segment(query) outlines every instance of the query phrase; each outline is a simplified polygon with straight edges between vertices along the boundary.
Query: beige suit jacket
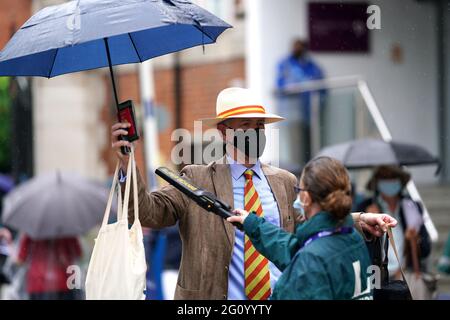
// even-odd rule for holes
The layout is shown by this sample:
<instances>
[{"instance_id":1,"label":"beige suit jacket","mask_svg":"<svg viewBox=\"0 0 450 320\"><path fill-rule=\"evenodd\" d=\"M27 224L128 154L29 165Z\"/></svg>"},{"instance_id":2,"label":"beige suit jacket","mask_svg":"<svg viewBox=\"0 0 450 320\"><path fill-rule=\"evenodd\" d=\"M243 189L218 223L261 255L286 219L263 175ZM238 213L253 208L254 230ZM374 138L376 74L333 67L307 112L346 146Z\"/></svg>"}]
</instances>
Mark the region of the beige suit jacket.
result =
<instances>
[{"instance_id":1,"label":"beige suit jacket","mask_svg":"<svg viewBox=\"0 0 450 320\"><path fill-rule=\"evenodd\" d=\"M157 191L149 193L138 172L139 215L142 226L157 229L173 225L178 221L182 245L182 255L175 295L175 299L227 299L228 285L228 274L235 238L235 227L220 217L206 211L172 186L166 186ZM194 185L211 192L227 204L233 205L234 200L230 169L223 158L206 166L200 165L191 165L184 168L181 173L190 180ZM294 232L296 223L298 219L292 205L297 195L294 190L297 180L293 174L278 168L262 164L261 167L271 188L279 208L281 227L288 232ZM129 207L129 220L133 221L132 203Z\"/></svg>"}]
</instances>

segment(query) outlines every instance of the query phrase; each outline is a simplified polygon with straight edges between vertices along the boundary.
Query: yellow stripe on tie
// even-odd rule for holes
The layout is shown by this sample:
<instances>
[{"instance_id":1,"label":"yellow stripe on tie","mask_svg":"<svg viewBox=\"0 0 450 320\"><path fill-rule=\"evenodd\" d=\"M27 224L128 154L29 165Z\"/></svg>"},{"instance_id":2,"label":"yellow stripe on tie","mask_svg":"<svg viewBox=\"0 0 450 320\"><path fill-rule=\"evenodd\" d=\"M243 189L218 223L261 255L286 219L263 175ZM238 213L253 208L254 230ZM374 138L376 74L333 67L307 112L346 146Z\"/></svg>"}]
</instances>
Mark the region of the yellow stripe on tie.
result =
<instances>
[{"instance_id":1,"label":"yellow stripe on tie","mask_svg":"<svg viewBox=\"0 0 450 320\"><path fill-rule=\"evenodd\" d=\"M249 212L253 212L251 211L257 212L258 208L262 205L257 203L259 201L256 201L254 205L252 207Z\"/></svg>"},{"instance_id":2,"label":"yellow stripe on tie","mask_svg":"<svg viewBox=\"0 0 450 320\"><path fill-rule=\"evenodd\" d=\"M267 272L267 267L265 267L261 269L256 276L250 283L247 287L247 293L251 292L257 285L261 280ZM269 286L270 288L270 282L267 282Z\"/></svg>"},{"instance_id":3,"label":"yellow stripe on tie","mask_svg":"<svg viewBox=\"0 0 450 320\"><path fill-rule=\"evenodd\" d=\"M249 258L256 250L255 248L252 244L248 250L247 250L246 254L248 254ZM248 241L250 241L249 239Z\"/></svg>"},{"instance_id":4,"label":"yellow stripe on tie","mask_svg":"<svg viewBox=\"0 0 450 320\"><path fill-rule=\"evenodd\" d=\"M267 291L268 290L270 289L270 280L268 283L267 281L264 285L258 292L254 297L253 299L256 300L260 300Z\"/></svg>"},{"instance_id":5,"label":"yellow stripe on tie","mask_svg":"<svg viewBox=\"0 0 450 320\"><path fill-rule=\"evenodd\" d=\"M256 192L255 188L251 188L251 189L247 195L245 195L245 203L248 203L255 193Z\"/></svg>"},{"instance_id":6,"label":"yellow stripe on tie","mask_svg":"<svg viewBox=\"0 0 450 320\"><path fill-rule=\"evenodd\" d=\"M254 261L245 271L245 275L250 275L263 260L265 258L260 253L257 258Z\"/></svg>"}]
</instances>

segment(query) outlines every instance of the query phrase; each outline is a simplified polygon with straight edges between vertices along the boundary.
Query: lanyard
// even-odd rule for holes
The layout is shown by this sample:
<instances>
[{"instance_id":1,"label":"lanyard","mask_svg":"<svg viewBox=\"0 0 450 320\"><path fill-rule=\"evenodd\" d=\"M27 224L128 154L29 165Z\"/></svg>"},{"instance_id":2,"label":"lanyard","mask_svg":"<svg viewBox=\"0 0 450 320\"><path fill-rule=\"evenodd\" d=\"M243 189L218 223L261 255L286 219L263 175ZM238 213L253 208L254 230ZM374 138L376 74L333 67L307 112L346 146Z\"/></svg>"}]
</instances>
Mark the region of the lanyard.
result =
<instances>
[{"instance_id":1,"label":"lanyard","mask_svg":"<svg viewBox=\"0 0 450 320\"><path fill-rule=\"evenodd\" d=\"M339 227L334 229L321 231L313 235L306 240L300 249L304 248L312 242L318 239L338 234L348 234L352 232L353 231L353 227Z\"/></svg>"}]
</instances>

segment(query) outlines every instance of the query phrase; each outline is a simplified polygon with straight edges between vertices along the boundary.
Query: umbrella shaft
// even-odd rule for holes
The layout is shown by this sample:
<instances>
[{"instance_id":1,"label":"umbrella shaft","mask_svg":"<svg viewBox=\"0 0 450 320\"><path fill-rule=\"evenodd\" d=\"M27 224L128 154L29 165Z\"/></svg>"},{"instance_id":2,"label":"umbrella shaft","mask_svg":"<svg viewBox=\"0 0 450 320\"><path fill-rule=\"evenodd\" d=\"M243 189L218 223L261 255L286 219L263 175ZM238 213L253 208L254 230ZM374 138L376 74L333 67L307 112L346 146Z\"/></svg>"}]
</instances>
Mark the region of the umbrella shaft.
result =
<instances>
[{"instance_id":1,"label":"umbrella shaft","mask_svg":"<svg viewBox=\"0 0 450 320\"><path fill-rule=\"evenodd\" d=\"M119 107L119 104L116 87L115 81L112 64L108 41L107 42L107 38L104 38L105 45L106 49L108 62L109 66L110 73L113 87L114 94L116 105L117 111Z\"/></svg>"},{"instance_id":2,"label":"umbrella shaft","mask_svg":"<svg viewBox=\"0 0 450 320\"><path fill-rule=\"evenodd\" d=\"M116 87L111 58L108 41L107 38L104 38L105 47L106 49L108 62L109 66L110 74L112 82L115 100L116 102L116 108L118 113L119 111L119 104ZM131 151L129 147L122 146L121 149L122 154L126 155L130 153ZM125 140L122 136L118 136L120 140Z\"/></svg>"}]
</instances>

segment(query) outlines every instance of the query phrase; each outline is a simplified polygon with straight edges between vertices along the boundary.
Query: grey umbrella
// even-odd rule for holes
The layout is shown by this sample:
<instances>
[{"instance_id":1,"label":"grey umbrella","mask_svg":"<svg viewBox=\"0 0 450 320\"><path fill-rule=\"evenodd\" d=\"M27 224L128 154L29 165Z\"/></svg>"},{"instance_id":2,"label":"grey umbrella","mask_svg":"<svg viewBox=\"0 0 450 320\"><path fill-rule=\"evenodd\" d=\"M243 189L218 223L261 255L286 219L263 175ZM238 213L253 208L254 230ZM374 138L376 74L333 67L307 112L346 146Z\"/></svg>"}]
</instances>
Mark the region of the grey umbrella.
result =
<instances>
[{"instance_id":1,"label":"grey umbrella","mask_svg":"<svg viewBox=\"0 0 450 320\"><path fill-rule=\"evenodd\" d=\"M340 160L347 168L351 169L368 168L381 165L388 165L407 166L433 164L439 164L439 160L421 146L413 144L403 143L392 141L388 142L378 139L361 139L330 146L323 149L318 153L317 157L322 156L328 156Z\"/></svg>"},{"instance_id":2,"label":"grey umbrella","mask_svg":"<svg viewBox=\"0 0 450 320\"><path fill-rule=\"evenodd\" d=\"M2 218L4 224L10 227L26 233L33 239L45 239L81 235L101 223L108 198L108 191L102 184L88 180L76 174L54 172L36 177L20 185L9 193L4 199ZM117 205L112 210L116 212Z\"/></svg>"}]
</instances>

